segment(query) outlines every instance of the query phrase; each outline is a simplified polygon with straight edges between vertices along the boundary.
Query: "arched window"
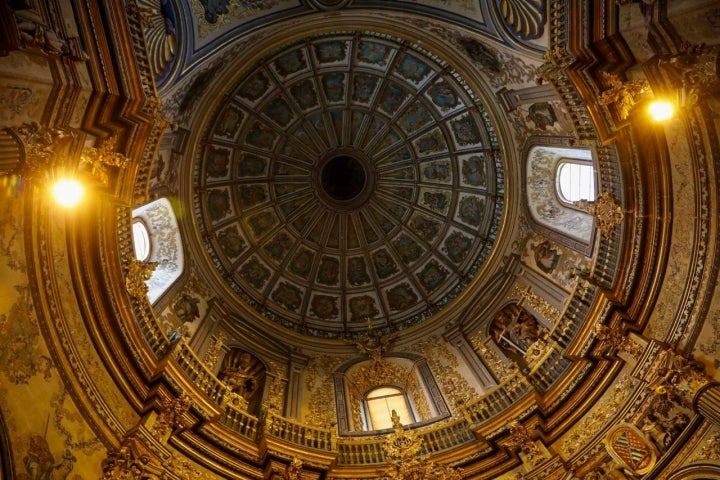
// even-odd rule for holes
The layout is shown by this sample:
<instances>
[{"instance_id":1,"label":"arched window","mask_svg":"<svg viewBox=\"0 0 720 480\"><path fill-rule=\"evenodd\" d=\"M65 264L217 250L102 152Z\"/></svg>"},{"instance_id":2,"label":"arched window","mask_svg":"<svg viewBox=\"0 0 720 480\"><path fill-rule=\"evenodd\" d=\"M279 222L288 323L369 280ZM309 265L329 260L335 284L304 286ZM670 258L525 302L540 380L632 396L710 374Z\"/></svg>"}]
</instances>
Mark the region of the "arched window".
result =
<instances>
[{"instance_id":1,"label":"arched window","mask_svg":"<svg viewBox=\"0 0 720 480\"><path fill-rule=\"evenodd\" d=\"M155 303L181 275L184 268L184 256L178 224L170 201L164 197L133 210L133 218L132 231L136 258L145 262L157 262L157 265L150 279L146 282L148 286L148 298L151 303Z\"/></svg>"},{"instance_id":2,"label":"arched window","mask_svg":"<svg viewBox=\"0 0 720 480\"><path fill-rule=\"evenodd\" d=\"M382 358L382 380L377 375L375 360L358 358L349 361L339 367L333 374L335 387L338 431L342 435L351 435L369 431L392 428L392 409L397 412L403 426L416 426L450 417L450 412L426 359L416 354L408 353L397 353Z\"/></svg>"},{"instance_id":3,"label":"arched window","mask_svg":"<svg viewBox=\"0 0 720 480\"><path fill-rule=\"evenodd\" d=\"M595 184L595 173L591 163L581 163L574 161L567 161L561 160L558 166L556 178L556 187L561 201L571 204L581 200L593 201L596 197Z\"/></svg>"},{"instance_id":4,"label":"arched window","mask_svg":"<svg viewBox=\"0 0 720 480\"><path fill-rule=\"evenodd\" d=\"M364 400L365 419L367 430L379 430L393 428L392 415L393 410L398 414L401 424L406 425L414 423L415 419L409 404L408 399L404 391L400 388L387 386L383 386L372 390L367 393Z\"/></svg>"},{"instance_id":5,"label":"arched window","mask_svg":"<svg viewBox=\"0 0 720 480\"><path fill-rule=\"evenodd\" d=\"M134 219L132 224L133 228L133 241L136 259L140 261L146 261L149 259L151 251L151 244L148 230L144 222L139 219Z\"/></svg>"},{"instance_id":6,"label":"arched window","mask_svg":"<svg viewBox=\"0 0 720 480\"><path fill-rule=\"evenodd\" d=\"M582 200L594 201L596 197L596 176L593 159L593 151L587 148L535 145L528 150L525 168L525 186L527 206L530 220L536 230L557 242L588 255L591 249L594 230L594 221L591 215L573 203Z\"/></svg>"}]
</instances>

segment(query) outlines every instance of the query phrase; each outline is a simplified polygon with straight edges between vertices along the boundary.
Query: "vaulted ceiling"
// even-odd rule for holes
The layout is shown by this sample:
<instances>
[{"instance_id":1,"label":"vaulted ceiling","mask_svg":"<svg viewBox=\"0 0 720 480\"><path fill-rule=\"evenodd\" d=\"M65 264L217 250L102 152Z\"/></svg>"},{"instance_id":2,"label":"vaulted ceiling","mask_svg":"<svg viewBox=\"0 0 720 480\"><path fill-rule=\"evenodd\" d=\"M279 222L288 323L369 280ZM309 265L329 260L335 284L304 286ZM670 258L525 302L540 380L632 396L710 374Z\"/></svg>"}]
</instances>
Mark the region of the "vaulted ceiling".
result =
<instances>
[{"instance_id":1,"label":"vaulted ceiling","mask_svg":"<svg viewBox=\"0 0 720 480\"><path fill-rule=\"evenodd\" d=\"M226 478L358 479L390 476L394 447L420 438L425 456L408 457L406 468L447 468L438 478L495 479L714 478L720 468L718 417L713 416L718 359L718 146L717 7L713 2L496 0L491 2L310 0L294 1L133 0L124 4L2 3L10 34L0 39L3 106L2 167L9 206L0 223L4 282L0 378L2 470L21 478L124 478L133 463L140 478ZM409 400L414 421L396 429L369 430L366 393L378 385L399 388ZM594 202L569 203L558 193L557 170L563 162L593 165L598 194ZM68 171L85 180L92 198L76 211L62 211L44 198L44 180ZM683 108L666 124L651 124L641 108L648 99L684 94ZM151 263L138 261L133 250L133 220L149 229ZM161 282L169 264L182 272L149 301L146 280ZM160 197L167 202L155 210L137 210Z\"/></svg>"}]
</instances>

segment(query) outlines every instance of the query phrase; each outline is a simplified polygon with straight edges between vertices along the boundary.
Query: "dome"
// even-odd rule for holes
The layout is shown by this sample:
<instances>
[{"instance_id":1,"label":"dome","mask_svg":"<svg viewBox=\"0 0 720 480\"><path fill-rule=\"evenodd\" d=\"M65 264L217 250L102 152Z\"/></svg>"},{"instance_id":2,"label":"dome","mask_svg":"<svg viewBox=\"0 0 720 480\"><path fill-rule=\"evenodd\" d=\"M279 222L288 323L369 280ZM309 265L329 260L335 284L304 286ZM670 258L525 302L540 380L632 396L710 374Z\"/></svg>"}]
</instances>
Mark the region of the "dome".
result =
<instances>
[{"instance_id":1,"label":"dome","mask_svg":"<svg viewBox=\"0 0 720 480\"><path fill-rule=\"evenodd\" d=\"M720 152L717 2L467 0L134 0L106 2L0 1L0 196L0 478L262 480L461 480L591 480L617 478L685 480L720 477L720 235ZM51 183L69 177L82 184L87 198L73 209L50 200ZM660 98L673 100L675 116L656 123L645 114L647 103Z\"/></svg>"},{"instance_id":2,"label":"dome","mask_svg":"<svg viewBox=\"0 0 720 480\"><path fill-rule=\"evenodd\" d=\"M417 45L386 34L359 30L318 34L271 49L237 75L202 129L204 133L195 166L194 199L206 248L218 272L240 298L266 317L297 332L324 338L342 338L363 333L369 323L379 331L394 332L415 324L437 312L467 287L492 251L503 215L503 161L495 128L481 98L451 64Z\"/></svg>"}]
</instances>

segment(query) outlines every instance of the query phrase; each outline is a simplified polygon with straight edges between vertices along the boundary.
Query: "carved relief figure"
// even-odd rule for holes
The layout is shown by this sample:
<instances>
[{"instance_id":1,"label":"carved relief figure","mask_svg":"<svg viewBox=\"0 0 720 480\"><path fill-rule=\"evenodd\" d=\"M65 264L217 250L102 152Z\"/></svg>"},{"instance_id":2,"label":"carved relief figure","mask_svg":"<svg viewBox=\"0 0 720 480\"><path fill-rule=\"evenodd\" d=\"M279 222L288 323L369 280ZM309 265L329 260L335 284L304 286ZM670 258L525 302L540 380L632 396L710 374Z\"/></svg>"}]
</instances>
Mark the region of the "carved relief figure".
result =
<instances>
[{"instance_id":1,"label":"carved relief figure","mask_svg":"<svg viewBox=\"0 0 720 480\"><path fill-rule=\"evenodd\" d=\"M223 359L221 370L219 376L231 389L233 393L237 394L248 402L248 411L255 411L259 406L266 374L266 370L262 362L255 356L245 351L238 348L231 348Z\"/></svg>"}]
</instances>

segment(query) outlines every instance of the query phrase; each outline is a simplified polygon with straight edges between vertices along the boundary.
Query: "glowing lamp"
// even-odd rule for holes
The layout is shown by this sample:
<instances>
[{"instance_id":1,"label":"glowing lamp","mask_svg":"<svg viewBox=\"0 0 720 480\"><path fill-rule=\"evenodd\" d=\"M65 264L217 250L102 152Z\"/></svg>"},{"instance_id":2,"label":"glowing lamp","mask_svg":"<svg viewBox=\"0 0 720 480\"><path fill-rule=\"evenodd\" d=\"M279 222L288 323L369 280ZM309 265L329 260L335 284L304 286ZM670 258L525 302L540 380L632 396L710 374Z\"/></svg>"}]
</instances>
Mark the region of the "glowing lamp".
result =
<instances>
[{"instance_id":1,"label":"glowing lamp","mask_svg":"<svg viewBox=\"0 0 720 480\"><path fill-rule=\"evenodd\" d=\"M57 204L64 207L72 207L77 205L83 197L84 190L82 184L73 179L60 179L53 185L53 195Z\"/></svg>"},{"instance_id":2,"label":"glowing lamp","mask_svg":"<svg viewBox=\"0 0 720 480\"><path fill-rule=\"evenodd\" d=\"M674 111L675 107L673 103L669 101L665 100L655 100L648 105L648 110L653 120L658 122L666 120L670 118L674 115Z\"/></svg>"}]
</instances>

